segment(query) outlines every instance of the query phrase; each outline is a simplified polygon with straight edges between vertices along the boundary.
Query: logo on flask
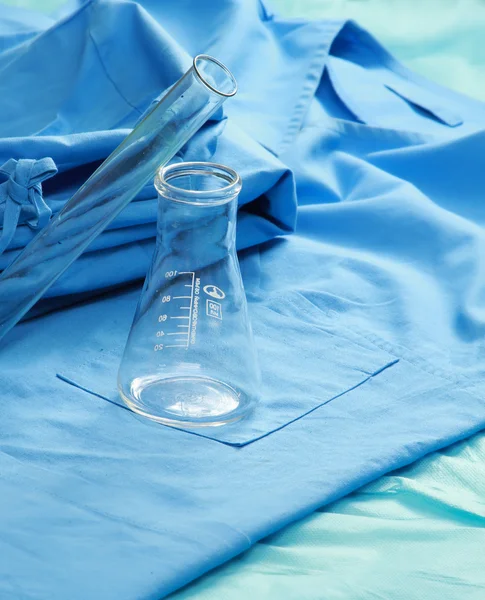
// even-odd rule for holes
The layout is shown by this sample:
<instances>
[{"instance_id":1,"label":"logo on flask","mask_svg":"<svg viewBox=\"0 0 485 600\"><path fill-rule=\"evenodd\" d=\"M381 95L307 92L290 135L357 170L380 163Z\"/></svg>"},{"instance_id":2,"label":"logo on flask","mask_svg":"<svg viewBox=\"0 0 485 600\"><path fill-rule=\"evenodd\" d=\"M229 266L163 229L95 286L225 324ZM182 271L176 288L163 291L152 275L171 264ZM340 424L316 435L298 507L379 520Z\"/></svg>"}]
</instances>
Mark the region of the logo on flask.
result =
<instances>
[{"instance_id":1,"label":"logo on flask","mask_svg":"<svg viewBox=\"0 0 485 600\"><path fill-rule=\"evenodd\" d=\"M225 294L221 289L216 286L212 285L207 285L203 287L203 291L208 295L214 298L219 299L223 299L225 298Z\"/></svg>"},{"instance_id":2,"label":"logo on flask","mask_svg":"<svg viewBox=\"0 0 485 600\"><path fill-rule=\"evenodd\" d=\"M207 299L206 302L206 313L207 315L220 320L222 321L222 305L218 302L217 302Z\"/></svg>"}]
</instances>

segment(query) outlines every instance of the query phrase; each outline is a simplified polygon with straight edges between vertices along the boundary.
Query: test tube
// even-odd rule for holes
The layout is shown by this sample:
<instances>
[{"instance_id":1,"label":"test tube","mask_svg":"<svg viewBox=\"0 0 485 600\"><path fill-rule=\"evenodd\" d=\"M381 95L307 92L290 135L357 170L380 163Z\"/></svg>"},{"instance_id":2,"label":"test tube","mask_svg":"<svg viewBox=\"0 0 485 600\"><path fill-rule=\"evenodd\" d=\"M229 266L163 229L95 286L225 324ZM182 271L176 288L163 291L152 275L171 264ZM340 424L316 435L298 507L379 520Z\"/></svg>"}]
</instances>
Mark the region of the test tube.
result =
<instances>
[{"instance_id":1,"label":"test tube","mask_svg":"<svg viewBox=\"0 0 485 600\"><path fill-rule=\"evenodd\" d=\"M207 55L197 55L191 67L91 176L41 232L28 244L14 262L6 268L0 276L0 340L18 322L56 280L82 253L87 247L154 176L159 167L165 165L222 104L229 97L235 95L237 88L235 78L221 62Z\"/></svg>"}]
</instances>

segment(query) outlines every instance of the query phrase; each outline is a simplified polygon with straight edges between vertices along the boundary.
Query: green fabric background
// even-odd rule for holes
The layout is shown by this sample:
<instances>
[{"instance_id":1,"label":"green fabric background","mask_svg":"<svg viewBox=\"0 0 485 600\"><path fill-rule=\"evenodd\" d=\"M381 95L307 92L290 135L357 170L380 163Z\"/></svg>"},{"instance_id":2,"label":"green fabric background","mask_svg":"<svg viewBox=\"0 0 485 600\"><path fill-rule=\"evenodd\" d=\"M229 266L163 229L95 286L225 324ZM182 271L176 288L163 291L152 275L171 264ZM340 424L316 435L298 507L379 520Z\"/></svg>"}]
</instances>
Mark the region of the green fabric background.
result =
<instances>
[{"instance_id":1,"label":"green fabric background","mask_svg":"<svg viewBox=\"0 0 485 600\"><path fill-rule=\"evenodd\" d=\"M485 435L480 435L470 440L429 456L410 467L391 474L306 519L259 543L243 555L171 596L172 600L448 600L484 600L485 593Z\"/></svg>"}]
</instances>

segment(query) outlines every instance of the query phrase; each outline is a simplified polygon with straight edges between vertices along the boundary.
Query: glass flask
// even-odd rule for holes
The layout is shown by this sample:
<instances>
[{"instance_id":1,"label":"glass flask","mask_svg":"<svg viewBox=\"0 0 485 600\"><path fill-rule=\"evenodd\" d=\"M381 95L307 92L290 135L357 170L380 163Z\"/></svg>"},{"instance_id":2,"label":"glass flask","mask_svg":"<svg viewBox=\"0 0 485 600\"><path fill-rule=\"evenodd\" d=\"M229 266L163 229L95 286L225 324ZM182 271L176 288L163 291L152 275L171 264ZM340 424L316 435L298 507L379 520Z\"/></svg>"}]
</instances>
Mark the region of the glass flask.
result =
<instances>
[{"instance_id":1,"label":"glass flask","mask_svg":"<svg viewBox=\"0 0 485 600\"><path fill-rule=\"evenodd\" d=\"M235 245L237 198L242 185L238 174L231 169L217 164L192 162L177 164L159 170L155 182L159 197L157 243L153 258L138 305L118 374L118 389L123 400L133 411L167 425L191 427L220 425L238 420L251 410L259 391L259 373L243 285Z\"/></svg>"},{"instance_id":2,"label":"glass flask","mask_svg":"<svg viewBox=\"0 0 485 600\"><path fill-rule=\"evenodd\" d=\"M11 329L70 265L154 176L159 167L165 165L222 104L227 98L236 94L237 84L232 74L222 63L207 55L199 55L194 58L193 65L177 83L170 88L130 134L99 167L53 219L25 248L15 260L0 275L0 339Z\"/></svg>"}]
</instances>

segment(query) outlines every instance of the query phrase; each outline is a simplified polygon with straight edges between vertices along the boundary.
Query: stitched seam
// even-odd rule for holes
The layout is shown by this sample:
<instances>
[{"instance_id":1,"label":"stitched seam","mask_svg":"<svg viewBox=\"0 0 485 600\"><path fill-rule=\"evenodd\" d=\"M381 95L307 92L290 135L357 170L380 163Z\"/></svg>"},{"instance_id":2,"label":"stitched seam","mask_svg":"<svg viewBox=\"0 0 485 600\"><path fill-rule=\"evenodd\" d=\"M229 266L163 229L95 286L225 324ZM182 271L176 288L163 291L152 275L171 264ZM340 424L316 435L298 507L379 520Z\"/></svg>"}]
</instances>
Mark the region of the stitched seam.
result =
<instances>
[{"instance_id":1,"label":"stitched seam","mask_svg":"<svg viewBox=\"0 0 485 600\"><path fill-rule=\"evenodd\" d=\"M344 26L345 29L348 24L357 28L357 32L350 27L345 33L348 35L348 40L353 49L359 51L363 47L372 54L375 59L392 73L438 97L445 92L454 92L431 80L427 77L416 73L407 67L392 54L380 45L374 46L372 42L376 43L376 39L371 34L366 31L361 29L354 20L349 20ZM460 114L455 112L453 108L449 108L450 97L447 95L444 100L443 109L453 112L463 125L464 119ZM457 125L451 125L438 117L440 123L452 128ZM413 101L403 97L408 103ZM424 104L422 108L429 110ZM362 37L361 32L363 32L366 37Z\"/></svg>"},{"instance_id":2,"label":"stitched seam","mask_svg":"<svg viewBox=\"0 0 485 600\"><path fill-rule=\"evenodd\" d=\"M465 375L452 377L445 371L441 368L431 363L425 358L419 355L407 348L387 341L372 333L364 331L354 324L351 328L347 326L339 321L333 321L336 327L343 332L347 332L351 335L348 339L352 340L352 335L356 335L367 341L376 348L400 359L434 377L439 377L450 383L467 385L477 385L477 380ZM325 314L323 310L315 303L300 292L297 292L323 314Z\"/></svg>"},{"instance_id":3,"label":"stitched seam","mask_svg":"<svg viewBox=\"0 0 485 600\"><path fill-rule=\"evenodd\" d=\"M140 115L142 115L142 112L126 98L114 80L109 73L105 64L102 58L101 53L93 35L89 28L89 37L92 42L94 47L100 64L107 78L111 83L113 87L120 97L133 109Z\"/></svg>"},{"instance_id":4,"label":"stitched seam","mask_svg":"<svg viewBox=\"0 0 485 600\"><path fill-rule=\"evenodd\" d=\"M320 83L326 64L326 58L329 54L331 46L338 33L334 35L330 44L325 36L327 29L324 22L318 23L322 28L322 36L323 40L316 51L314 60L311 62L305 83L293 110L292 116L282 140L275 151L276 156L282 154L301 128L302 123L306 113L308 112L309 102L314 95ZM315 75L315 81L308 79L309 75Z\"/></svg>"},{"instance_id":5,"label":"stitched seam","mask_svg":"<svg viewBox=\"0 0 485 600\"><path fill-rule=\"evenodd\" d=\"M359 121L353 122L338 118L332 117L327 117L324 125L317 125L313 124L302 127L301 131L311 130L312 131L318 130L327 131L331 131L338 134L348 134L349 132L341 130L352 128L351 133L361 137L372 134L372 135L378 130L379 135L394 140L397 136L400 143L405 138L406 143L411 140L414 145L420 144L433 143L441 139L437 134L427 133L422 133L417 131L401 130L393 128L376 125L370 125Z\"/></svg>"},{"instance_id":6,"label":"stitched seam","mask_svg":"<svg viewBox=\"0 0 485 600\"><path fill-rule=\"evenodd\" d=\"M76 18L85 10L93 4L96 0L88 0L82 7L73 13L50 28L42 32L37 36L31 40L36 40L40 37L47 37L51 35L55 32L59 30L67 24Z\"/></svg>"},{"instance_id":7,"label":"stitched seam","mask_svg":"<svg viewBox=\"0 0 485 600\"><path fill-rule=\"evenodd\" d=\"M178 431L204 438L210 441L235 448L245 447L282 430L288 426L306 417L317 410L362 386L399 362L400 358L395 358L382 365L371 373L356 369L364 376L355 383L349 384L349 387L344 386L343 390L289 419L278 425L271 425L255 437L247 438L242 441L232 441L215 437L209 434L205 434L181 427L173 427ZM120 408L130 411L131 409L116 402L112 401L109 397L88 388L72 379L71 379L59 373L55 376L65 383Z\"/></svg>"},{"instance_id":8,"label":"stitched seam","mask_svg":"<svg viewBox=\"0 0 485 600\"><path fill-rule=\"evenodd\" d=\"M393 354L400 357L400 359L430 375L444 379L450 383L466 385L477 385L477 380L463 374L453 377L441 368L431 363L423 357L418 355L413 351L413 356L410 356L411 352L407 347L400 347L380 338L374 334L367 333L357 328L352 331L365 339L379 349ZM347 329L344 325L339 325L344 328Z\"/></svg>"},{"instance_id":9,"label":"stitched seam","mask_svg":"<svg viewBox=\"0 0 485 600\"><path fill-rule=\"evenodd\" d=\"M450 91L447 88L436 83L424 76L417 74L402 63L392 54L381 46L373 46L369 39L362 38L359 34L360 31L364 31L375 43L376 39L366 31L361 29L353 20L347 21L359 29L357 33L351 29L347 32L352 42L354 49L360 50L359 46L363 45L376 59L384 64L390 71L408 81L424 88L433 93L437 93L436 87L440 88L444 91Z\"/></svg>"}]
</instances>

